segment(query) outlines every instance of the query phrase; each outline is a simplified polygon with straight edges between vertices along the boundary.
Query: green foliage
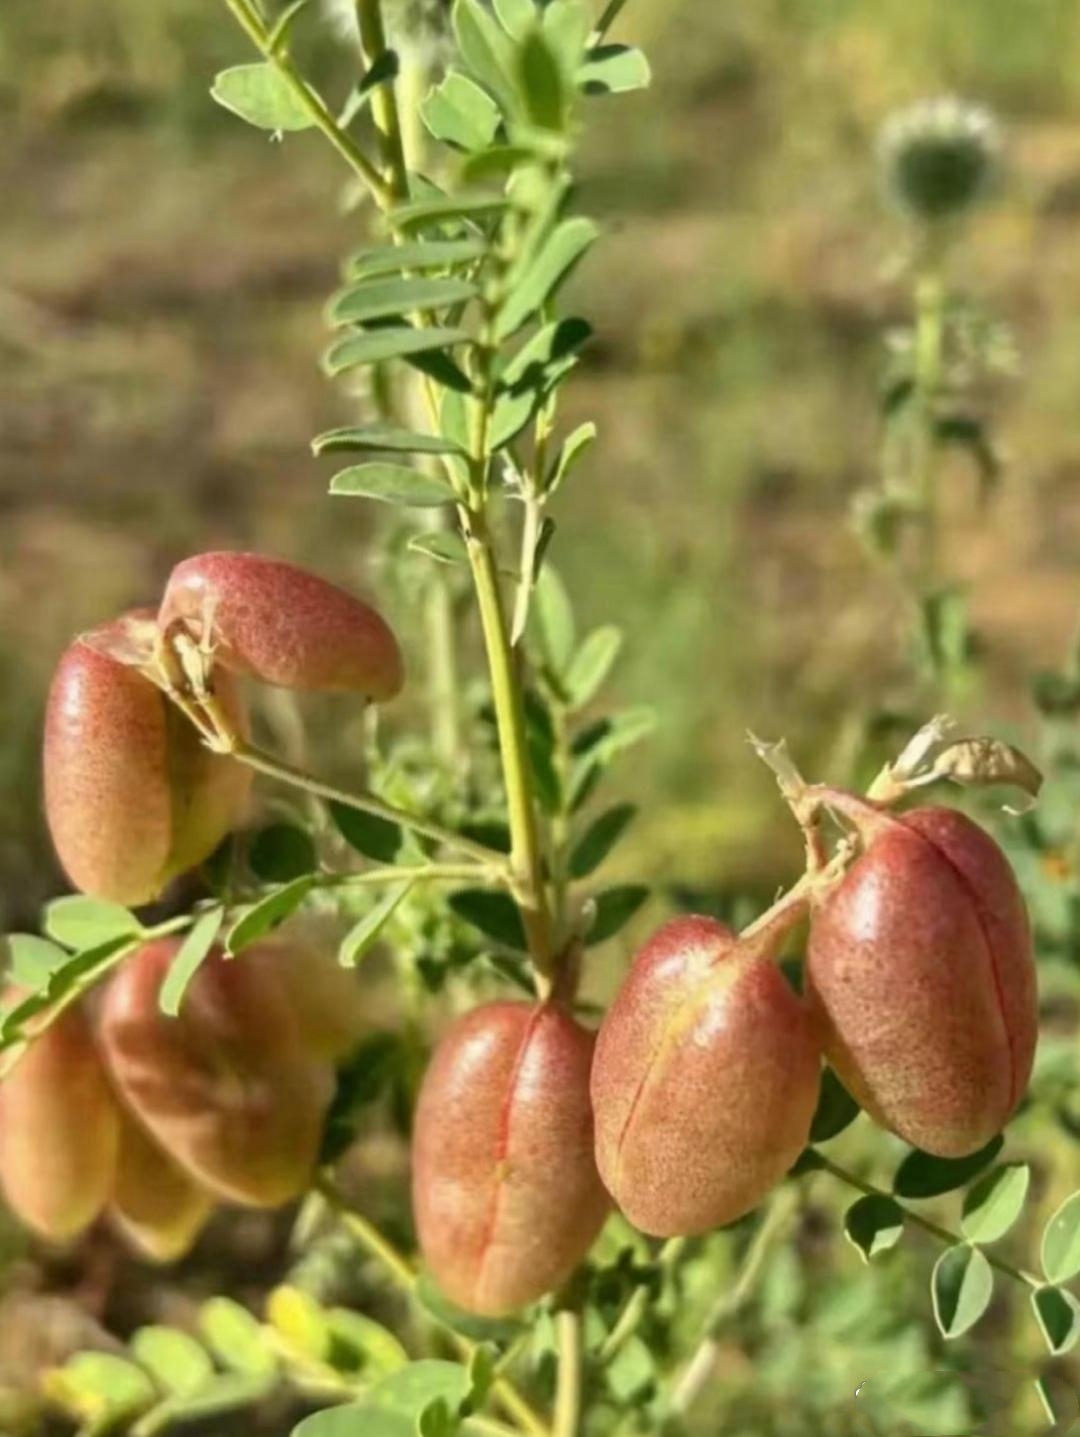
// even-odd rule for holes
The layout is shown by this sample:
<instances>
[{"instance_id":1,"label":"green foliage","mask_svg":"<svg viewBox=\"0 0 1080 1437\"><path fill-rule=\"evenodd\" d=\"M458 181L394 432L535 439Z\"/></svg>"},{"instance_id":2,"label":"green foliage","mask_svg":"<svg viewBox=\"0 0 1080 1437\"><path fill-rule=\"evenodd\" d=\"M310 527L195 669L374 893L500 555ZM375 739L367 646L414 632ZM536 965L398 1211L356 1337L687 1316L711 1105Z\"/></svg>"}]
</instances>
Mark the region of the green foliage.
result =
<instances>
[{"instance_id":1,"label":"green foliage","mask_svg":"<svg viewBox=\"0 0 1080 1437\"><path fill-rule=\"evenodd\" d=\"M935 1264L931 1282L935 1320L943 1336L948 1339L956 1339L968 1332L986 1312L993 1295L993 1272L985 1257L978 1248L967 1245L958 1245L946 1250Z\"/></svg>"},{"instance_id":2,"label":"green foliage","mask_svg":"<svg viewBox=\"0 0 1080 1437\"><path fill-rule=\"evenodd\" d=\"M898 1168L893 1181L893 1190L898 1197L924 1199L935 1197L963 1187L997 1157L1003 1145L1003 1140L999 1135L978 1152L963 1158L939 1158L916 1149L909 1152Z\"/></svg>"},{"instance_id":3,"label":"green foliage","mask_svg":"<svg viewBox=\"0 0 1080 1437\"><path fill-rule=\"evenodd\" d=\"M161 989L160 1000L161 1011L170 1016L177 1016L188 986L209 954L219 934L224 918L224 909L215 906L200 915L184 938L171 964Z\"/></svg>"},{"instance_id":4,"label":"green foliage","mask_svg":"<svg viewBox=\"0 0 1080 1437\"><path fill-rule=\"evenodd\" d=\"M271 131L298 131L310 128L314 122L309 112L287 83L270 63L257 63L232 67L219 73L210 92L218 103L255 127Z\"/></svg>"}]
</instances>

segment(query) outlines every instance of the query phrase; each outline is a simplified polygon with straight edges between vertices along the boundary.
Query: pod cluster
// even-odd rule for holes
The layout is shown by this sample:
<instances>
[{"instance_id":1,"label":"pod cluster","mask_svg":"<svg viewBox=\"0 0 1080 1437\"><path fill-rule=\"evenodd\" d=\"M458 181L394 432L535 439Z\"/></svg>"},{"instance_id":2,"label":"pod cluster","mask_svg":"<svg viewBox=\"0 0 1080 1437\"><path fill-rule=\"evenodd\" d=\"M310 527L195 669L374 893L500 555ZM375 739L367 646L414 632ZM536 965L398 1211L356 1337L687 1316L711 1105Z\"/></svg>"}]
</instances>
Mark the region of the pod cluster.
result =
<instances>
[{"instance_id":1,"label":"pod cluster","mask_svg":"<svg viewBox=\"0 0 1080 1437\"><path fill-rule=\"evenodd\" d=\"M178 1017L162 1014L159 993L181 940L164 939L141 946L106 984L97 1004L76 1006L61 1014L33 1044L0 1088L0 1183L11 1209L33 1230L53 1242L71 1241L104 1213L141 1254L157 1261L174 1261L188 1251L218 1203L271 1208L297 1197L310 1183L334 1086L334 1063L353 1047L362 1024L353 979L328 956L277 940L254 946L234 961L215 948L193 977Z\"/></svg>"},{"instance_id":2,"label":"pod cluster","mask_svg":"<svg viewBox=\"0 0 1080 1437\"><path fill-rule=\"evenodd\" d=\"M922 808L897 818L852 798L849 808L862 848L842 879L809 899L810 933L803 995L795 992L777 962L791 914L741 937L708 917L679 917L664 925L639 952L595 1039L557 1004L488 1004L456 1022L438 1048L421 1092L414 1139L414 1204L424 1260L448 1295L466 1310L503 1315L560 1286L584 1258L612 1202L638 1229L655 1236L694 1235L732 1222L749 1212L783 1179L809 1142L824 1056L874 1121L933 1154L955 1157L979 1150L1013 1115L1030 1077L1037 1030L1035 973L1028 919L1012 870L994 841L971 820L948 808Z\"/></svg>"}]
</instances>

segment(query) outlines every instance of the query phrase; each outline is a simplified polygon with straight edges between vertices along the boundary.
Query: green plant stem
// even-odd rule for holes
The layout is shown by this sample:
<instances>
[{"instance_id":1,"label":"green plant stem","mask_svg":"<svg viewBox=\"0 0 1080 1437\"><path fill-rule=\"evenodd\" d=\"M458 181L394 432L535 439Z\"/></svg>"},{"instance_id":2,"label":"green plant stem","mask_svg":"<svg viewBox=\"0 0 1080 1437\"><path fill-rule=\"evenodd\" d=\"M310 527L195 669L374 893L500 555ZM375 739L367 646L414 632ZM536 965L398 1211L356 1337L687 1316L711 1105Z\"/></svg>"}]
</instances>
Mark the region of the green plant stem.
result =
<instances>
[{"instance_id":1,"label":"green plant stem","mask_svg":"<svg viewBox=\"0 0 1080 1437\"><path fill-rule=\"evenodd\" d=\"M914 379L916 408L912 482L920 508L922 540L918 566L920 588L925 594L933 588L937 576L939 537L938 451L936 431L937 401L943 378L945 290L939 259L932 255L917 279L915 291Z\"/></svg>"},{"instance_id":2,"label":"green plant stem","mask_svg":"<svg viewBox=\"0 0 1080 1437\"><path fill-rule=\"evenodd\" d=\"M366 1218L352 1208L330 1177L319 1179L315 1186L337 1219L365 1250L380 1262L399 1288L411 1297L415 1297L418 1275L408 1259ZM490 1391L505 1413L530 1437L556 1437L513 1384L505 1377L497 1377ZM476 1344L456 1333L448 1332L450 1339L464 1360L469 1361L476 1351Z\"/></svg>"},{"instance_id":3,"label":"green plant stem","mask_svg":"<svg viewBox=\"0 0 1080 1437\"><path fill-rule=\"evenodd\" d=\"M816 1149L817 1170L825 1171L843 1183L866 1196L883 1197L897 1203L903 1212L905 1221L919 1228L947 1246L954 1246L966 1242L963 1236L925 1217L910 1207L900 1202L893 1193L861 1178L856 1174L820 1154ZM990 1265L998 1271L1016 1281L1031 1288L1037 1288L1043 1285L1038 1278L1016 1267L984 1249L980 1249Z\"/></svg>"},{"instance_id":4,"label":"green plant stem","mask_svg":"<svg viewBox=\"0 0 1080 1437\"><path fill-rule=\"evenodd\" d=\"M371 109L379 135L389 192L395 201L405 201L409 195L409 177L399 109L392 83L376 86L371 95ZM357 0L357 13L362 47L369 66L375 66L386 54L388 50L382 13L382 0Z\"/></svg>"},{"instance_id":5,"label":"green plant stem","mask_svg":"<svg viewBox=\"0 0 1080 1437\"><path fill-rule=\"evenodd\" d=\"M322 799L364 812L401 826L469 856L487 868L505 867L505 856L433 821L407 812L367 794L356 794L323 782L247 742L239 741L228 750L236 760L264 775L302 789Z\"/></svg>"},{"instance_id":6,"label":"green plant stem","mask_svg":"<svg viewBox=\"0 0 1080 1437\"><path fill-rule=\"evenodd\" d=\"M613 1360L637 1331L652 1302L652 1293L647 1285L643 1284L636 1288L598 1352L598 1362L602 1366ZM657 1263L664 1277L674 1270L683 1256L689 1239L680 1237L668 1240L659 1253Z\"/></svg>"},{"instance_id":7,"label":"green plant stem","mask_svg":"<svg viewBox=\"0 0 1080 1437\"><path fill-rule=\"evenodd\" d=\"M707 1319L704 1337L674 1386L669 1403L669 1411L678 1418L685 1417L713 1378L721 1355L723 1334L749 1303L767 1258L774 1244L788 1226L797 1209L799 1198L797 1189L787 1184L775 1192L748 1247L734 1284L718 1301Z\"/></svg>"},{"instance_id":8,"label":"green plant stem","mask_svg":"<svg viewBox=\"0 0 1080 1437\"><path fill-rule=\"evenodd\" d=\"M566 1308L558 1311L555 1317L556 1340L558 1356L558 1372L552 1432L552 1437L579 1437L583 1400L583 1339L581 1315L577 1310Z\"/></svg>"},{"instance_id":9,"label":"green plant stem","mask_svg":"<svg viewBox=\"0 0 1080 1437\"><path fill-rule=\"evenodd\" d=\"M496 887L509 886L509 874L504 864L497 867L484 867L476 863L456 864L387 865L358 873L330 874L317 879L315 886L323 889L362 888L401 883L447 882Z\"/></svg>"},{"instance_id":10,"label":"green plant stem","mask_svg":"<svg viewBox=\"0 0 1080 1437\"><path fill-rule=\"evenodd\" d=\"M258 11L250 0L224 0L225 4L268 64L272 65L317 127L368 189L381 208L387 207L391 197L386 183L375 167L356 143L337 123L323 101L308 85L285 51L271 45L271 35Z\"/></svg>"},{"instance_id":11,"label":"green plant stem","mask_svg":"<svg viewBox=\"0 0 1080 1437\"><path fill-rule=\"evenodd\" d=\"M609 0L598 21L593 34L594 42L601 40L612 27L627 4L629 0Z\"/></svg>"},{"instance_id":12,"label":"green plant stem","mask_svg":"<svg viewBox=\"0 0 1080 1437\"><path fill-rule=\"evenodd\" d=\"M466 542L479 608L492 685L492 691L507 798L512 847L511 860L515 889L539 982L545 992L554 975L552 924L544 883L543 860L536 814L537 807L528 751L523 699L508 630L493 548L483 514L470 510Z\"/></svg>"}]
</instances>

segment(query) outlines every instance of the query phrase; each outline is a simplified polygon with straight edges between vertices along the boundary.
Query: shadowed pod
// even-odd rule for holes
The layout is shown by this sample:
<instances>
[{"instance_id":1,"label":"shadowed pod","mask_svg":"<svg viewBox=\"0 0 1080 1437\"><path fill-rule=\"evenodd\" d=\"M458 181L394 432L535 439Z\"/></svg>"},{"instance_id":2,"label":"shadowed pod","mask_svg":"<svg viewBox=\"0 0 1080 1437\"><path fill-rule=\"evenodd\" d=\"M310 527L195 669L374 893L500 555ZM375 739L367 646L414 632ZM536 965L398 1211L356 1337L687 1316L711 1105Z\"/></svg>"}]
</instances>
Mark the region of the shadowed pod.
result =
<instances>
[{"instance_id":1,"label":"shadowed pod","mask_svg":"<svg viewBox=\"0 0 1080 1437\"><path fill-rule=\"evenodd\" d=\"M283 986L272 981L264 966L213 949L191 982L178 1017L167 1017L158 1008L161 988L180 942L167 938L146 945L129 958L108 985L100 1017L100 1043L108 1070L125 1104L173 1160L217 1197L245 1205L269 1208L289 1201L307 1188L316 1163L324 1119L334 1088L331 1063L309 1052Z\"/></svg>"},{"instance_id":2,"label":"shadowed pod","mask_svg":"<svg viewBox=\"0 0 1080 1437\"><path fill-rule=\"evenodd\" d=\"M138 669L110 656L104 649L123 638L125 626L153 620L148 611L135 611L76 640L62 656L52 682L46 711L43 762L44 797L48 826L59 858L73 884L89 895L130 905L152 902L172 878L205 860L240 818L253 775L231 759L210 753L187 718ZM221 673L216 684L218 701L239 730L247 730L242 704L231 676Z\"/></svg>"},{"instance_id":3,"label":"shadowed pod","mask_svg":"<svg viewBox=\"0 0 1080 1437\"><path fill-rule=\"evenodd\" d=\"M820 1046L812 1015L777 968L777 953L793 915L786 914L753 937L740 939L727 927L707 917L683 916L664 925L639 953L599 1032L592 1075L597 1160L602 1178L626 1218L653 1236L692 1235L730 1223L752 1209L784 1176L807 1143L820 1085Z\"/></svg>"},{"instance_id":4,"label":"shadowed pod","mask_svg":"<svg viewBox=\"0 0 1080 1437\"><path fill-rule=\"evenodd\" d=\"M190 1251L213 1211L214 1199L169 1158L165 1152L133 1118L122 1110L115 1177L110 1196L108 1212L120 1234L143 1257L158 1264L176 1262Z\"/></svg>"},{"instance_id":5,"label":"shadowed pod","mask_svg":"<svg viewBox=\"0 0 1080 1437\"><path fill-rule=\"evenodd\" d=\"M443 1292L463 1309L486 1316L503 1316L542 1297L568 1279L596 1237L611 1206L596 1171L588 1085L594 1038L555 1003L494 1002L476 1009L454 1024L440 1043L425 1077L417 1107L413 1144L413 1201L422 1255Z\"/></svg>"},{"instance_id":6,"label":"shadowed pod","mask_svg":"<svg viewBox=\"0 0 1080 1437\"><path fill-rule=\"evenodd\" d=\"M959 811L929 806L894 818L851 796L841 795L844 815L856 826L865 848L840 885L821 899L813 916L807 960L807 996L823 1016L827 1056L847 1088L878 1123L927 1151L945 1157L962 1156L982 1148L1012 1116L1029 1083L1037 1035L1037 993L1030 929L1023 899L1007 860L989 835Z\"/></svg>"}]
</instances>

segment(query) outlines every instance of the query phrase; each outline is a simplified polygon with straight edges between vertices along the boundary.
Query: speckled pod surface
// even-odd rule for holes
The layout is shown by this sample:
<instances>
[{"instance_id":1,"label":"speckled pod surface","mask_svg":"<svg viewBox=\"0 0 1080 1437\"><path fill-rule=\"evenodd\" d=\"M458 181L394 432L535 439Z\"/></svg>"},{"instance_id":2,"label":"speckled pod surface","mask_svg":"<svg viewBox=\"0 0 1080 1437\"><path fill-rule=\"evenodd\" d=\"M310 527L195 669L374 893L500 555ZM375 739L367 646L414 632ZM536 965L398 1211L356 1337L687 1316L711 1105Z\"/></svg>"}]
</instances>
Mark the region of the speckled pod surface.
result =
<instances>
[{"instance_id":1,"label":"speckled pod surface","mask_svg":"<svg viewBox=\"0 0 1080 1437\"><path fill-rule=\"evenodd\" d=\"M695 1235L728 1223L754 1208L790 1168L806 1144L820 1084L820 1050L811 1015L777 968L767 939L740 942L729 929L709 918L688 916L666 923L639 953L599 1032L592 1076L598 1164L602 1178L624 1215L644 1232L656 1236Z\"/></svg>"},{"instance_id":2,"label":"speckled pod surface","mask_svg":"<svg viewBox=\"0 0 1080 1437\"><path fill-rule=\"evenodd\" d=\"M191 981L177 1018L166 1017L159 1009L160 990L180 941L166 938L144 946L128 959L108 984L100 1015L99 1040L111 1076L125 1104L170 1157L213 1194L244 1205L274 1207L295 1197L309 1184L333 1087L332 1068L306 1052L284 994L257 965L246 963L243 955L229 961L220 949L213 950Z\"/></svg>"},{"instance_id":3,"label":"speckled pod surface","mask_svg":"<svg viewBox=\"0 0 1080 1437\"><path fill-rule=\"evenodd\" d=\"M206 859L239 819L250 789L252 773L231 759L210 753L194 727L147 677L80 639L63 654L51 684L45 716L43 779L47 822L57 854L74 887L92 896L135 906L155 900L169 880ZM223 674L218 693L223 709L243 728L242 707L232 679Z\"/></svg>"},{"instance_id":4,"label":"speckled pod surface","mask_svg":"<svg viewBox=\"0 0 1080 1437\"><path fill-rule=\"evenodd\" d=\"M179 620L193 637L208 641L220 663L272 685L293 689L355 692L375 701L389 701L401 690L404 678L402 654L392 630L373 608L336 586L296 566L256 554L214 551L182 561L170 575L158 617L163 630Z\"/></svg>"},{"instance_id":5,"label":"speckled pod surface","mask_svg":"<svg viewBox=\"0 0 1080 1437\"><path fill-rule=\"evenodd\" d=\"M846 1086L875 1120L913 1144L939 1156L959 1156L978 1150L1000 1130L1015 1110L1029 1081L1037 1035L1037 995L1030 931L1025 906L1009 864L993 840L966 816L945 807L926 807L896 818L868 809L860 822L866 848L839 886L821 902L813 918L807 963L808 992L827 1020L827 1055Z\"/></svg>"},{"instance_id":6,"label":"speckled pod surface","mask_svg":"<svg viewBox=\"0 0 1080 1437\"><path fill-rule=\"evenodd\" d=\"M87 1228L104 1208L112 1188L116 1164L120 1118L85 1016L73 1007L57 1018L33 1043L0 1087L0 1178L8 1204L19 1219L44 1238L59 1242L70 1241Z\"/></svg>"},{"instance_id":7,"label":"speckled pod surface","mask_svg":"<svg viewBox=\"0 0 1080 1437\"><path fill-rule=\"evenodd\" d=\"M422 1254L437 1283L453 1302L476 1314L499 1317L534 1301L564 1282L585 1256L611 1207L595 1167L588 1084L594 1037L557 1005L498 1002L480 1007L459 1020L444 1037L426 1074L416 1113L413 1148L413 1201Z\"/></svg>"}]
</instances>

